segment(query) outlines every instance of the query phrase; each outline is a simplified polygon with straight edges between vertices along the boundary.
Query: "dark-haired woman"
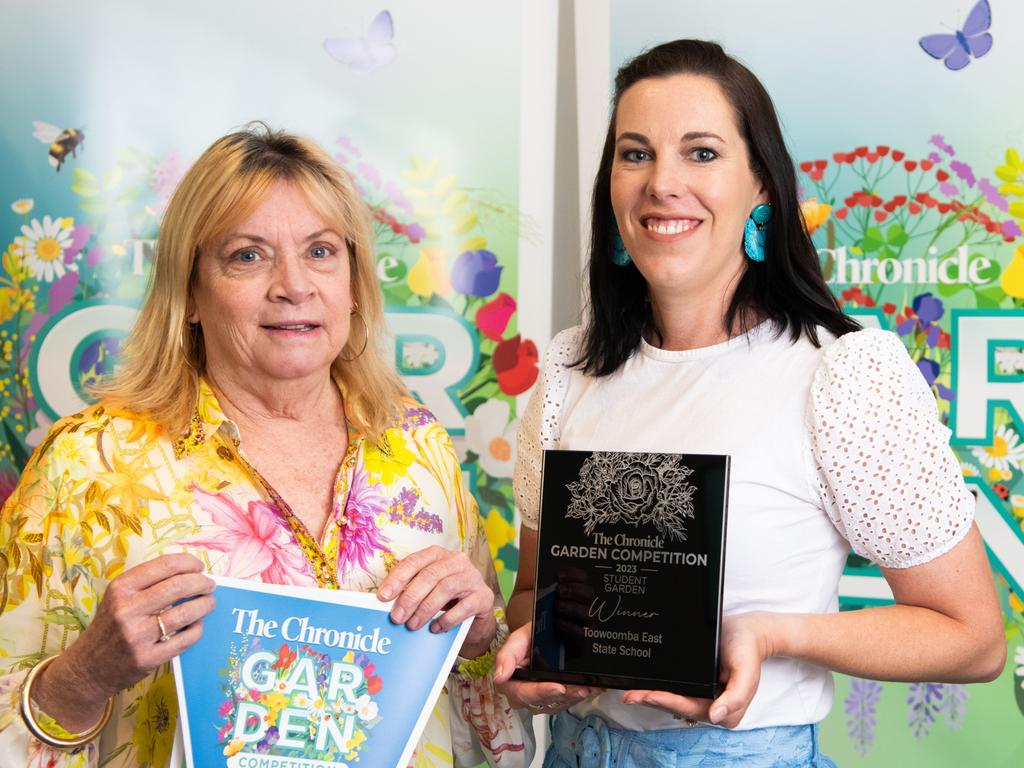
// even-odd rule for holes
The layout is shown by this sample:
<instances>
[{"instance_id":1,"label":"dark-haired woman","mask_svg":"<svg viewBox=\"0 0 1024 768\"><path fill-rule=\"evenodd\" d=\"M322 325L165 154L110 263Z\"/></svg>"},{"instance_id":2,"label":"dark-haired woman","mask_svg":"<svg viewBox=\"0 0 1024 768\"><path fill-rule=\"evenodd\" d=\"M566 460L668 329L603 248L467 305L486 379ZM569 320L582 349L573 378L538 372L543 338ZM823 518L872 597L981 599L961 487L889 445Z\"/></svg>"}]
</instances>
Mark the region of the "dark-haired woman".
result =
<instances>
[{"instance_id":1,"label":"dark-haired woman","mask_svg":"<svg viewBox=\"0 0 1024 768\"><path fill-rule=\"evenodd\" d=\"M721 667L725 691L713 701L654 691L603 691L554 683L507 683L507 690L520 705L554 713L547 766L722 765L766 766L831 765L818 753L816 724L830 711L833 684L829 670L875 679L965 682L993 679L1003 668L1005 653L1000 612L980 535L973 523L973 505L927 386L896 336L862 329L840 312L821 275L817 255L800 219L794 172L770 98L756 78L715 44L684 39L656 47L626 64L617 75L612 117L595 186L589 273L591 302L584 327L559 333L548 352L543 377L521 425L516 487L524 521L519 577L510 612L513 626L521 625L499 655L496 680L505 679L528 652L542 448L731 454L732 460ZM894 605L837 613L838 582L850 547L879 565L895 597Z\"/></svg>"}]
</instances>

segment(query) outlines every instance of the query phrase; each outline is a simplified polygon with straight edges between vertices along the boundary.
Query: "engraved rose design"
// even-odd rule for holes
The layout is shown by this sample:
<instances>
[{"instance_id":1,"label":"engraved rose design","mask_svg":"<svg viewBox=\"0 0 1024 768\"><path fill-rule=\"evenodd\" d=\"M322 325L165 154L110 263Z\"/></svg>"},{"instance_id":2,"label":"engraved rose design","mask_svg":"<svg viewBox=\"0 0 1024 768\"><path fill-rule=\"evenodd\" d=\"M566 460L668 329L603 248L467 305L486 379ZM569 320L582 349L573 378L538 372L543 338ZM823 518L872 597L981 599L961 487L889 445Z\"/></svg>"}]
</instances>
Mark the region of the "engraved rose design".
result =
<instances>
[{"instance_id":1,"label":"engraved rose design","mask_svg":"<svg viewBox=\"0 0 1024 768\"><path fill-rule=\"evenodd\" d=\"M652 524L665 539L686 540L685 520L694 518L693 497L697 487L685 481L694 471L683 463L680 456L650 453L619 454L607 452L594 452L581 467L579 480L566 486L571 496L566 517L583 520L586 533L591 534L599 524L627 523L637 525Z\"/></svg>"}]
</instances>

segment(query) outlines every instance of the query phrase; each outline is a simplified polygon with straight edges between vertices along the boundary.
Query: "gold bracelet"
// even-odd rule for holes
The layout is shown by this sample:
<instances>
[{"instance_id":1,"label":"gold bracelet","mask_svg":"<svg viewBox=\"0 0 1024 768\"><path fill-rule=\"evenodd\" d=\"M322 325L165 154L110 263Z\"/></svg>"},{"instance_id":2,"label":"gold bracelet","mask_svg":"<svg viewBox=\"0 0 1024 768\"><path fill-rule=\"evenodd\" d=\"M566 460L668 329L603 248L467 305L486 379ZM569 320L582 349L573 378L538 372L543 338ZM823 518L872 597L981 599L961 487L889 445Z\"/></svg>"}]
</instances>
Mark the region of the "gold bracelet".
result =
<instances>
[{"instance_id":1,"label":"gold bracelet","mask_svg":"<svg viewBox=\"0 0 1024 768\"><path fill-rule=\"evenodd\" d=\"M36 720L32 710L31 697L31 688L36 678L58 655L53 655L42 660L29 671L21 687L20 713L26 727L35 739L47 745L57 749L66 751L78 749L92 741L101 733L109 720L113 711L114 704L113 697L108 699L103 713L98 722L86 731L71 735L70 739L53 735L42 728Z\"/></svg>"}]
</instances>

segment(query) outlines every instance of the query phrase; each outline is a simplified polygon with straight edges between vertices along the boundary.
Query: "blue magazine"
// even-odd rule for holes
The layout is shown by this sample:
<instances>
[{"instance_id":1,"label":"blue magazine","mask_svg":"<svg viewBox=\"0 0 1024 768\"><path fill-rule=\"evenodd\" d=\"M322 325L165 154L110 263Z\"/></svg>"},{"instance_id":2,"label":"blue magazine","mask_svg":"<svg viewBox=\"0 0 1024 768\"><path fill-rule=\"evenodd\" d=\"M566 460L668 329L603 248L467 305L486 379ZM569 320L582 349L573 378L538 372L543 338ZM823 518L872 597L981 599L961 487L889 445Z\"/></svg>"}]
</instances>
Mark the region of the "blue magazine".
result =
<instances>
[{"instance_id":1,"label":"blue magazine","mask_svg":"<svg viewBox=\"0 0 1024 768\"><path fill-rule=\"evenodd\" d=\"M390 605L369 594L272 585L217 576L217 607L204 621L203 638L173 661L180 706L180 729L188 768L243 768L260 765L287 768L405 768L469 628L470 620L448 633L433 634L426 627L414 632L389 620Z\"/></svg>"}]
</instances>

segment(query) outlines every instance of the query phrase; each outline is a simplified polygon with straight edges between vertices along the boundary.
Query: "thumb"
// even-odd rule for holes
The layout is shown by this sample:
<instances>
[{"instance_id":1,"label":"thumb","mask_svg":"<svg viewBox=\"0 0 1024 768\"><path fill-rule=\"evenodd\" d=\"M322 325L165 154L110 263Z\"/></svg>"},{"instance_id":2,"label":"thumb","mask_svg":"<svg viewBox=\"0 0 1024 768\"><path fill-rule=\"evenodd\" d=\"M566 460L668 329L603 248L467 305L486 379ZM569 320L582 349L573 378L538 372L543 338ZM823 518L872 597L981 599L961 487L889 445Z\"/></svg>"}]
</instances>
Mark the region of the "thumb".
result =
<instances>
[{"instance_id":1,"label":"thumb","mask_svg":"<svg viewBox=\"0 0 1024 768\"><path fill-rule=\"evenodd\" d=\"M504 682L510 678L516 667L524 665L528 662L531 636L531 624L527 624L513 631L498 652L495 658L494 679L496 683Z\"/></svg>"}]
</instances>

